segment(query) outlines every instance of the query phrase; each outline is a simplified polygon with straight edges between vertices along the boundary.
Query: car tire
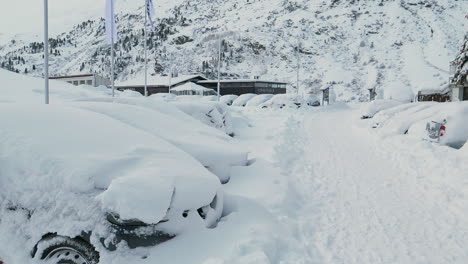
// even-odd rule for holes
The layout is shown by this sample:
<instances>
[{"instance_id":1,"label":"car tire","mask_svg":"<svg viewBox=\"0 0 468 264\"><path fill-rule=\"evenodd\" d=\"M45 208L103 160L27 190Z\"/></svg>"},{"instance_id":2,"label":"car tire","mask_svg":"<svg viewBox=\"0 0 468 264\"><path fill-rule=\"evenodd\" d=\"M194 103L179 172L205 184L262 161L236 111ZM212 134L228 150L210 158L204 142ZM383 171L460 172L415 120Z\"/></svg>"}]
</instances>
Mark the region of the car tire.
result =
<instances>
[{"instance_id":1,"label":"car tire","mask_svg":"<svg viewBox=\"0 0 468 264\"><path fill-rule=\"evenodd\" d=\"M63 263L76 264L99 264L99 254L94 247L83 239L78 237L76 238L72 238L56 235L48 235L39 241L35 248L35 251L32 257L42 260L47 263L59 264Z\"/></svg>"}]
</instances>

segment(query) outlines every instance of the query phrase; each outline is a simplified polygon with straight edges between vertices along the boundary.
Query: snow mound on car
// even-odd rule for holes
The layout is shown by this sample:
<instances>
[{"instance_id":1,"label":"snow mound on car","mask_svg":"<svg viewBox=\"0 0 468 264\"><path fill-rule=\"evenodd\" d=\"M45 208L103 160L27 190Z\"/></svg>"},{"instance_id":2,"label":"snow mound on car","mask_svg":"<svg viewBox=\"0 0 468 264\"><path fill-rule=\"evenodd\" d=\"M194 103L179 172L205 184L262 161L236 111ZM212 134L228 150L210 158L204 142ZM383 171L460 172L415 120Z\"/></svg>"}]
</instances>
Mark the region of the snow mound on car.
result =
<instances>
[{"instance_id":1,"label":"snow mound on car","mask_svg":"<svg viewBox=\"0 0 468 264\"><path fill-rule=\"evenodd\" d=\"M70 201L88 199L88 203L93 203L91 194L101 192L100 200L105 211L110 210L122 216L145 220L151 223L157 223L166 214L174 189L179 190L172 203L172 208L195 209L210 203L216 192L219 185L218 179L197 162L194 158L160 138L103 115L80 109L62 106L30 106L5 104L0 106L1 129L0 156L5 158L0 159L2 198L26 208L34 209L47 208L51 211L64 209L56 208L55 199ZM138 196L137 201L130 200ZM66 210L74 210L72 206Z\"/></svg>"},{"instance_id":2,"label":"snow mound on car","mask_svg":"<svg viewBox=\"0 0 468 264\"><path fill-rule=\"evenodd\" d=\"M361 118L365 119L368 118L372 118L374 115L383 110L391 108L402 104L401 102L393 100L374 100L374 101L367 103L362 104L361 107Z\"/></svg>"},{"instance_id":3,"label":"snow mound on car","mask_svg":"<svg viewBox=\"0 0 468 264\"><path fill-rule=\"evenodd\" d=\"M231 142L232 138L218 130L214 129L187 115L176 107L177 104L167 103L160 101L156 103L142 99L125 98L127 99L97 99L97 102L92 102L92 99L75 103L72 105L74 106L105 115L116 120L122 121L131 126L162 138L193 156L197 160L219 177L222 182L227 182L230 177L230 170L232 166L241 166L247 163L247 152L238 148ZM194 109L202 113L201 110L214 109L203 104L197 104L187 103L187 109ZM186 106L182 102L179 106ZM102 103L106 101L114 103Z\"/></svg>"}]
</instances>

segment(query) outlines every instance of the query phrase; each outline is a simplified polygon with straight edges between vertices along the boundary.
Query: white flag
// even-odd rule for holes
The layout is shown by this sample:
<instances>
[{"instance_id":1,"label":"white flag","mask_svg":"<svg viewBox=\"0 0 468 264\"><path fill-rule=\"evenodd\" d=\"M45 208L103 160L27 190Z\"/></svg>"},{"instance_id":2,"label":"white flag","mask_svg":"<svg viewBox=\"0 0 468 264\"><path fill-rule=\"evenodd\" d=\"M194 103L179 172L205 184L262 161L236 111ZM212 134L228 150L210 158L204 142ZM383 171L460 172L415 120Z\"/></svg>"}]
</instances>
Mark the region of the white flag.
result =
<instances>
[{"instance_id":1,"label":"white flag","mask_svg":"<svg viewBox=\"0 0 468 264\"><path fill-rule=\"evenodd\" d=\"M110 44L115 44L117 41L117 29L115 19L115 0L106 0L106 14L105 18L106 26L106 35L107 43Z\"/></svg>"},{"instance_id":2,"label":"white flag","mask_svg":"<svg viewBox=\"0 0 468 264\"><path fill-rule=\"evenodd\" d=\"M153 2L152 0L147 0L147 5L146 9L150 23L153 28L155 27L154 24L155 13L154 9Z\"/></svg>"}]
</instances>

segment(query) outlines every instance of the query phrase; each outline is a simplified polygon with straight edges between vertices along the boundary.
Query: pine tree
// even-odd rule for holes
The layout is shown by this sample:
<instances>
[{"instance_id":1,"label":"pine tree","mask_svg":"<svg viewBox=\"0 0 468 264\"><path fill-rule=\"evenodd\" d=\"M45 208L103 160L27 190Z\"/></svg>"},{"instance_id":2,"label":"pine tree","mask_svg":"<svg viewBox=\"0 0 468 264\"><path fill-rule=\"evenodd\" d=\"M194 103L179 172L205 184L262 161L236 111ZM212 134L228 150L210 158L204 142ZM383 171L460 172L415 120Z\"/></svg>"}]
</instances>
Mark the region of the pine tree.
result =
<instances>
[{"instance_id":1,"label":"pine tree","mask_svg":"<svg viewBox=\"0 0 468 264\"><path fill-rule=\"evenodd\" d=\"M468 62L468 32L465 36L465 37L464 41L459 53L456 58L452 63L452 65L455 69L455 72L453 78L453 83L456 85L468 85L468 66L467 68Z\"/></svg>"}]
</instances>

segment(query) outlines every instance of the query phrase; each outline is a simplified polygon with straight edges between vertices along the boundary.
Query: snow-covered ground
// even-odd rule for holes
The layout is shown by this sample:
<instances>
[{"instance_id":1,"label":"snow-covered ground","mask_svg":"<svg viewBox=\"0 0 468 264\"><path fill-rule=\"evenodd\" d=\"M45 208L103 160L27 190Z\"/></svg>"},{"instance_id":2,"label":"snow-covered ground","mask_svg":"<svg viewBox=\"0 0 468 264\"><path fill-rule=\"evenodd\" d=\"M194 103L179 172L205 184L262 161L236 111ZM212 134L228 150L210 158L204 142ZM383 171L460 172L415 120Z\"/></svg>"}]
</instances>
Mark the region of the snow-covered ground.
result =
<instances>
[{"instance_id":1,"label":"snow-covered ground","mask_svg":"<svg viewBox=\"0 0 468 264\"><path fill-rule=\"evenodd\" d=\"M371 119L361 120L360 105L335 104L329 107L292 109L263 109L256 107L227 107L231 114L234 138L230 138L222 132L179 110L175 105L152 98L127 98L123 95L113 103L115 112L107 111L110 103L106 91L89 94L79 92L85 88L56 83L56 102L61 104L53 107L87 113L85 117L98 115L112 124L120 123L127 130L157 138L166 147L170 146L195 157L202 154L184 149L183 134L189 133L188 142L211 137L249 153L248 163L235 165L230 170L230 181L220 187L224 192L224 214L216 228L210 229L197 225L190 226L173 239L157 246L130 250L124 246L113 252L101 252L101 263L166 263L221 264L350 263L363 264L394 263L405 264L423 263L446 264L467 263L468 225L468 183L466 179L468 145L458 150L424 140L411 134L396 133L395 127L401 128L400 124L408 124L405 116L394 114L414 107L413 112L433 109L434 118L438 118L436 109L445 109L447 113L464 113L466 104L420 104L402 105L383 110ZM0 259L8 264L28 262L29 248L20 247L22 241L28 241L31 227L25 228L25 217L19 214L5 222L1 220L7 210L0 210ZM21 90L16 97L12 93L1 103L5 109L23 99L41 101L38 79L26 79L0 72L4 79L11 78L10 86L0 86L0 90L15 87ZM132 115L141 116L155 115L147 124L140 120L129 120ZM58 230L73 233L74 225L64 222ZM15 124L15 111L3 115L10 123ZM54 198L47 192L41 197L53 205ZM150 124L160 120L159 126L170 131L160 131ZM378 129L372 128L376 120L385 120ZM181 122L197 128L196 132L187 130ZM26 87L15 86L13 82L25 81ZM0 163L12 158L3 156L0 149ZM8 178L0 168L0 180ZM126 137L125 142L131 147L132 139ZM18 229L7 229L11 226L13 220ZM171 123L164 115L174 116ZM93 129L103 125L95 121ZM18 109L23 117L28 115Z\"/></svg>"}]
</instances>

